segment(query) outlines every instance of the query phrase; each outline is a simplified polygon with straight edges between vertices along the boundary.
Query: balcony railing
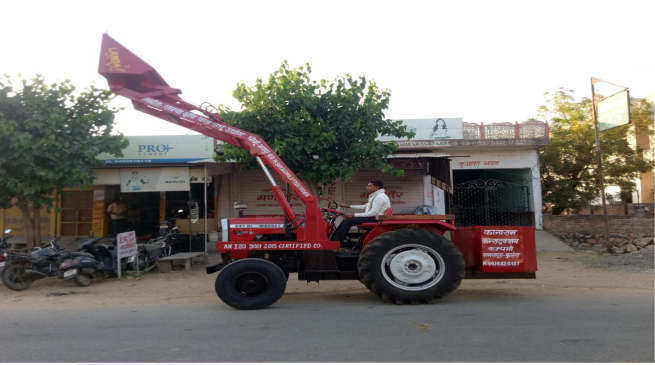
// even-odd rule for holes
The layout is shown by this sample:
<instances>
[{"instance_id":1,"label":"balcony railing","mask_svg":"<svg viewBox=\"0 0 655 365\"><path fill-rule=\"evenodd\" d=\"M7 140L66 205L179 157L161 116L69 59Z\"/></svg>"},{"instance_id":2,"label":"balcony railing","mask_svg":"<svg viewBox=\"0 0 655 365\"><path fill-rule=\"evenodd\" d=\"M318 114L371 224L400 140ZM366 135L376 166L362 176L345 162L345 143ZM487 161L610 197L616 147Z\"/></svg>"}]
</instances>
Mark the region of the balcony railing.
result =
<instances>
[{"instance_id":1,"label":"balcony railing","mask_svg":"<svg viewBox=\"0 0 655 365\"><path fill-rule=\"evenodd\" d=\"M528 121L520 123L510 123L512 122L488 124L480 123L481 124L463 122L463 139L471 140L472 139L515 139L538 138L549 138L549 126L547 122L535 121Z\"/></svg>"}]
</instances>

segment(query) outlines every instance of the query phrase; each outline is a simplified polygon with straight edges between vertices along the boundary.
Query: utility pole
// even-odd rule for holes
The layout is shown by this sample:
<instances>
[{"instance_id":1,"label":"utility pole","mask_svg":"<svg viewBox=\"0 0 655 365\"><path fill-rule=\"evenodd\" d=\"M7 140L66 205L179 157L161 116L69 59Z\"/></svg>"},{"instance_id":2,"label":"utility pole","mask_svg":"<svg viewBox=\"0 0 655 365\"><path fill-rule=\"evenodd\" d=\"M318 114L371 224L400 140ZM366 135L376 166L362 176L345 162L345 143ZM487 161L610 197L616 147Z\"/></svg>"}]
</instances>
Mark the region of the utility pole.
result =
<instances>
[{"instance_id":1,"label":"utility pole","mask_svg":"<svg viewBox=\"0 0 655 365\"><path fill-rule=\"evenodd\" d=\"M597 107L594 84L599 80L593 77L591 79L592 101L593 117L594 121L595 137L596 149L597 163L598 167L597 168L603 209L605 233L605 240L604 244L609 252L611 246L606 203L604 181L600 143L598 122L597 113Z\"/></svg>"},{"instance_id":2,"label":"utility pole","mask_svg":"<svg viewBox=\"0 0 655 365\"><path fill-rule=\"evenodd\" d=\"M591 77L592 100L592 104L595 134L597 162L598 168L597 167L603 209L605 232L605 246L609 252L612 246L610 240L609 225L605 195L604 178L599 134L600 134L598 110L598 104L605 102L603 112L600 118L603 122L603 131L626 124L630 124L630 106L629 91L627 87L615 84L593 77ZM597 102L595 91L595 84L599 82L606 83L623 89L615 94L605 98ZM626 98L624 104L621 100L622 96ZM614 102L618 100L618 105Z\"/></svg>"}]
</instances>

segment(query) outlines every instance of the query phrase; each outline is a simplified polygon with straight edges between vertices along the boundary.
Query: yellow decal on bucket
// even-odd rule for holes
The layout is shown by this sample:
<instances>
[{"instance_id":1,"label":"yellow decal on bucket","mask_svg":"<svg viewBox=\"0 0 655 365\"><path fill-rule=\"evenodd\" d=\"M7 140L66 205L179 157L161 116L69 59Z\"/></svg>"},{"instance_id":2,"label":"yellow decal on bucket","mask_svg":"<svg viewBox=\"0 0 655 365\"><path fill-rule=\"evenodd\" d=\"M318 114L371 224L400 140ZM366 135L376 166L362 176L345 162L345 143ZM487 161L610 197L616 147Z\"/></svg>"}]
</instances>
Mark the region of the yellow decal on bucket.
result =
<instances>
[{"instance_id":1,"label":"yellow decal on bucket","mask_svg":"<svg viewBox=\"0 0 655 365\"><path fill-rule=\"evenodd\" d=\"M105 55L109 61L110 62L106 64L110 69L110 71L113 71L126 72L126 69L130 67L128 65L124 66L121 65L121 62L119 54L116 50L118 48L114 47L111 47L113 48L109 48Z\"/></svg>"}]
</instances>

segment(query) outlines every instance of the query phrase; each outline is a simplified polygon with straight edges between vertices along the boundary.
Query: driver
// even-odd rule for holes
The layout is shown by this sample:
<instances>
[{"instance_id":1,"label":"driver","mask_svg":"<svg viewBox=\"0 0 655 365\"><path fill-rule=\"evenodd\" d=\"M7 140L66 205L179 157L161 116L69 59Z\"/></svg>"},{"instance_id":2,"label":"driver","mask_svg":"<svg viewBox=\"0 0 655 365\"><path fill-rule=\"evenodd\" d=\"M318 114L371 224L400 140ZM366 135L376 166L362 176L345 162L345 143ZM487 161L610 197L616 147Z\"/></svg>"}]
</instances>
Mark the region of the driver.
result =
<instances>
[{"instance_id":1,"label":"driver","mask_svg":"<svg viewBox=\"0 0 655 365\"><path fill-rule=\"evenodd\" d=\"M390 201L383 188L383 181L372 180L367 184L366 189L369 194L367 205L353 205L339 204L340 207L364 210L364 213L347 213L343 215L344 220L340 224L331 237L331 241L338 241L343 244L346 239L348 232L352 226L359 225L363 223L376 221L375 217L378 215L383 215L386 210L391 207Z\"/></svg>"}]
</instances>

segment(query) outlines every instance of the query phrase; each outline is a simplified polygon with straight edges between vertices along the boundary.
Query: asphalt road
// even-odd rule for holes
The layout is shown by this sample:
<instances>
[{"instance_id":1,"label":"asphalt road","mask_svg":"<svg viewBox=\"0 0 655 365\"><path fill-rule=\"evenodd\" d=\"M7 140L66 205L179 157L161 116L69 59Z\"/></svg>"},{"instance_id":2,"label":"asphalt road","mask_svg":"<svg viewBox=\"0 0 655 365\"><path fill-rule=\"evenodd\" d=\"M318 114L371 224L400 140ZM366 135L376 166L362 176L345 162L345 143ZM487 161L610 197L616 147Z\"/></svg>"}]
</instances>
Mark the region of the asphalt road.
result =
<instances>
[{"instance_id":1,"label":"asphalt road","mask_svg":"<svg viewBox=\"0 0 655 365\"><path fill-rule=\"evenodd\" d=\"M387 304L367 293L321 300L301 294L286 295L275 305L260 311L237 311L218 301L214 304L170 305L44 310L0 310L0 356L4 362L474 362L654 362L654 299L649 297L515 297L453 296L436 305L402 306Z\"/></svg>"}]
</instances>

